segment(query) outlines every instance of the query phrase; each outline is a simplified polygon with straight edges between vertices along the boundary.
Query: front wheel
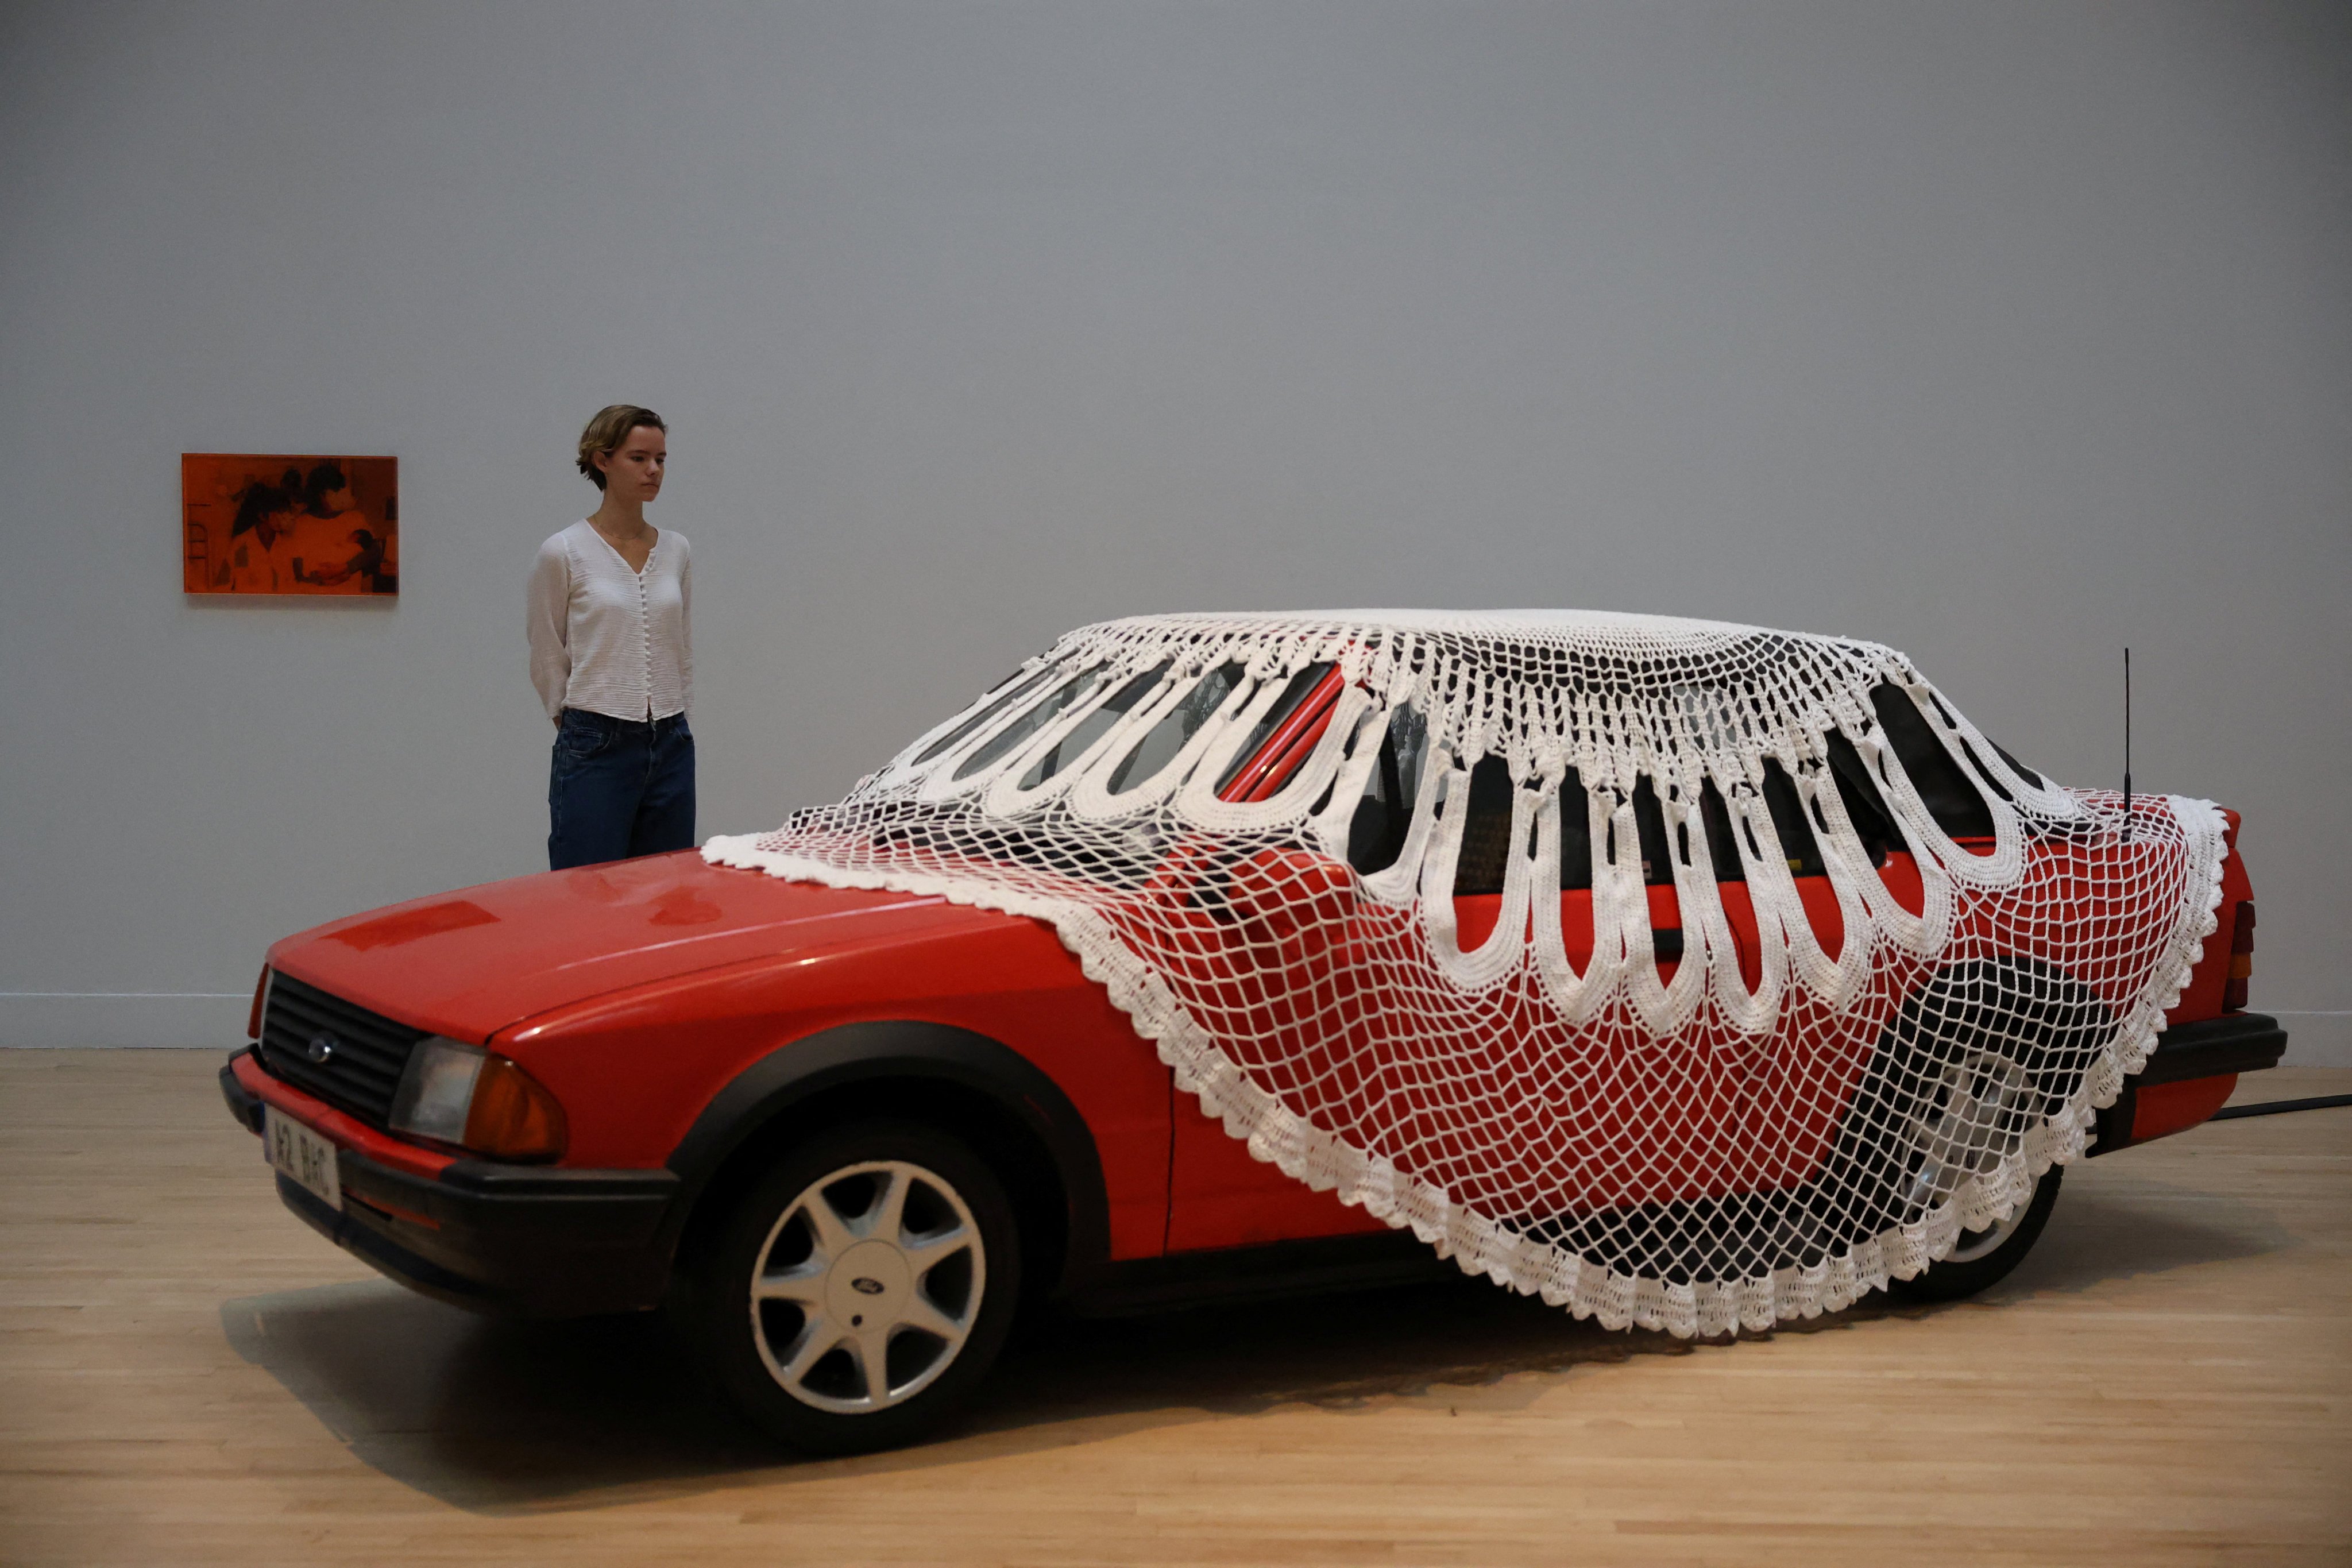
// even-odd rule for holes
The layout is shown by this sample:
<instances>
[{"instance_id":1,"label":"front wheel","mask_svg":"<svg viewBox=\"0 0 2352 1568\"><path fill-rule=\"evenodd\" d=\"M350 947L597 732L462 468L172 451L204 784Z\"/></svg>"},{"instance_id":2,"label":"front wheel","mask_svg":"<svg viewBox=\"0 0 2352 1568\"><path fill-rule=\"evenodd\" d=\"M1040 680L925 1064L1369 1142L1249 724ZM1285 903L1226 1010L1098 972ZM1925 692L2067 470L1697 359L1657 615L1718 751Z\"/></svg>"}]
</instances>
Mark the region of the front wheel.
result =
<instances>
[{"instance_id":1,"label":"front wheel","mask_svg":"<svg viewBox=\"0 0 2352 1568\"><path fill-rule=\"evenodd\" d=\"M721 1388L755 1421L789 1443L821 1453L857 1453L908 1442L950 1416L984 1376L1008 1331L1020 1286L1020 1242L1010 1203L991 1170L961 1141L923 1124L874 1120L838 1129L794 1148L736 1205L695 1274L683 1309L688 1329Z\"/></svg>"},{"instance_id":2,"label":"front wheel","mask_svg":"<svg viewBox=\"0 0 2352 1568\"><path fill-rule=\"evenodd\" d=\"M1951 1301L1985 1290L2010 1274L2021 1261L2041 1236L2056 1201L2062 1179L2062 1167L2053 1164L2040 1177L2032 1198L2016 1208L2009 1216L1982 1230L1963 1232L1953 1253L1910 1279L1890 1279L1888 1291L1897 1299L1917 1302Z\"/></svg>"}]
</instances>

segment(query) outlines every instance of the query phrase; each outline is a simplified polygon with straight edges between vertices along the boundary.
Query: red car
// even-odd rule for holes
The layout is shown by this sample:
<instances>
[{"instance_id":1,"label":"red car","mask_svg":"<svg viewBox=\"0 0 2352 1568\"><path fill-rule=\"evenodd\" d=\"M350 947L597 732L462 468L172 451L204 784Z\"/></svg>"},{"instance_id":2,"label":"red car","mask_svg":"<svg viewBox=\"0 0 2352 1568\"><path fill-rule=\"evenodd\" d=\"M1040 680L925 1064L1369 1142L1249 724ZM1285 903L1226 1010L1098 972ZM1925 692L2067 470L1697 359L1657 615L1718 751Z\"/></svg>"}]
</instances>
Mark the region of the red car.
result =
<instances>
[{"instance_id":1,"label":"red car","mask_svg":"<svg viewBox=\"0 0 2352 1568\"><path fill-rule=\"evenodd\" d=\"M767 1428L799 1445L838 1452L900 1443L946 1415L985 1373L1023 1300L1089 1311L1135 1310L1215 1296L1365 1285L1444 1267L1412 1235L1285 1175L1208 1119L1048 924L933 897L830 888L713 865L683 853L509 880L357 915L278 942L268 953L244 1047L220 1074L230 1110L264 1141L283 1202L323 1235L414 1289L467 1308L548 1316L672 1308L723 1388ZM2246 1006L2254 909L2231 815L2219 921L2152 1057L2097 1121L2096 1153L2191 1128L2222 1105L2241 1072L2275 1064L2285 1036ZM1221 800L1269 799L1312 751L1347 683L1327 664L1292 680L1222 773ZM1979 1289L2014 1267L2046 1220L2061 1173L2053 1164L2032 1200L1897 1289L1935 1298ZM1953 840L1988 835L1984 777L1928 752L1890 716L1887 737ZM1652 925L1662 979L1681 957L1681 919L1654 796L1636 797ZM1366 795L1338 879L1394 859L1403 824ZM1477 881L1466 847L1453 894L1464 946L1495 926L1500 894ZM1822 865L1790 837L1796 887L1819 923L1839 918ZM1871 851L1896 895L1919 879L1897 833ZM1790 1132L1813 1167L1835 1159L1835 1128ZM2073 1001L2061 984L2021 1026L2064 1027ZM1480 812L1499 808L1474 777L1463 844L1481 842ZM1590 933L1591 890L1570 877L1560 897ZM1907 1003L1877 1049L1892 1062L1916 1010ZM1969 976L1946 973L1922 993L1965 994ZM1725 883L1724 908L1739 929L1747 894ZM1386 801L1411 801L1385 752ZM1000 718L1033 680L961 727ZM1660 1196L1628 1185L1629 1207Z\"/></svg>"}]
</instances>

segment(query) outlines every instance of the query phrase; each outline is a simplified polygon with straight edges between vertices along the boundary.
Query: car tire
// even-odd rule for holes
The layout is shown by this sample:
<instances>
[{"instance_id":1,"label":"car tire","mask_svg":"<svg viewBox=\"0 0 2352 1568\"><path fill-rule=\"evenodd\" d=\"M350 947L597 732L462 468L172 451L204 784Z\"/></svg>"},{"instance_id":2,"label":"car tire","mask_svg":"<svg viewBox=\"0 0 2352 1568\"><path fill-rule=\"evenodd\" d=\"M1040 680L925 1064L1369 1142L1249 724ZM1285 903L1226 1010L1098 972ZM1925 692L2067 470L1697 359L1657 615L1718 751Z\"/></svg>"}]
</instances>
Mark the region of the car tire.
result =
<instances>
[{"instance_id":1,"label":"car tire","mask_svg":"<svg viewBox=\"0 0 2352 1568\"><path fill-rule=\"evenodd\" d=\"M1968 1298L1990 1287L2012 1272L2038 1240L2056 1204L2063 1169L2053 1164L2040 1177L2032 1195L2007 1218L1981 1231L1963 1232L1954 1253L1909 1279L1891 1279L1888 1288L1891 1296L1908 1302L1940 1302Z\"/></svg>"},{"instance_id":2,"label":"car tire","mask_svg":"<svg viewBox=\"0 0 2352 1568\"><path fill-rule=\"evenodd\" d=\"M787 1443L814 1453L850 1454L899 1446L930 1431L954 1414L986 1374L1009 1330L1021 1289L1021 1243L1010 1200L988 1165L959 1139L921 1122L872 1120L833 1130L793 1146L734 1204L701 1258L691 1264L677 1311L712 1379L751 1420Z\"/></svg>"}]
</instances>

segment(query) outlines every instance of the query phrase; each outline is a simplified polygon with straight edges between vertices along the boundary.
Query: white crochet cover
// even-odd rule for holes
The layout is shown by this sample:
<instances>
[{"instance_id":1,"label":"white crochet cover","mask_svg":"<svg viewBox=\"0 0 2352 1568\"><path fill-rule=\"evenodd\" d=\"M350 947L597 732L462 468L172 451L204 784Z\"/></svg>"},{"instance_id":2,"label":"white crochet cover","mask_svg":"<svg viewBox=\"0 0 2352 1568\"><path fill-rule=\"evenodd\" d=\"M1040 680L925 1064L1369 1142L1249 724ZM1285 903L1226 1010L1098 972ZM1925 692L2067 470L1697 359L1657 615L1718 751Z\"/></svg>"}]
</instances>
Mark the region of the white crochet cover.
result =
<instances>
[{"instance_id":1,"label":"white crochet cover","mask_svg":"<svg viewBox=\"0 0 2352 1568\"><path fill-rule=\"evenodd\" d=\"M2225 821L2209 802L2057 789L2008 759L1891 648L1862 641L1598 612L1362 612L1134 618L1079 628L831 805L798 812L777 832L710 840L709 860L831 885L924 892L1047 921L1211 1116L1285 1173L1414 1233L1465 1268L1602 1321L1707 1336L1837 1309L1931 1264L2029 1198L2038 1175L2084 1152L2095 1117L2145 1059L2217 918Z\"/></svg>"}]
</instances>

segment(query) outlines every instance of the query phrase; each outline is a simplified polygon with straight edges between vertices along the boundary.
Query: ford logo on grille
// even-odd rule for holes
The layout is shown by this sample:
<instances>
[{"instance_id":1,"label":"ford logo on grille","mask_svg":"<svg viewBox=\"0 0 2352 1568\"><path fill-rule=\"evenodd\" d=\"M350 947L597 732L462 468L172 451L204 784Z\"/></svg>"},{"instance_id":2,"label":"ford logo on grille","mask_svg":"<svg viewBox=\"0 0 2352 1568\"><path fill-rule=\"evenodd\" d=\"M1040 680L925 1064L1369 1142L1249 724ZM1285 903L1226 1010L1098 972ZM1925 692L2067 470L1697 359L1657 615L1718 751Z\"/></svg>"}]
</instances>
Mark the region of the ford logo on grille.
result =
<instances>
[{"instance_id":1,"label":"ford logo on grille","mask_svg":"<svg viewBox=\"0 0 2352 1568\"><path fill-rule=\"evenodd\" d=\"M858 1277L851 1280L852 1288L860 1293L870 1296L883 1293L886 1288L881 1282L867 1277Z\"/></svg>"},{"instance_id":2,"label":"ford logo on grille","mask_svg":"<svg viewBox=\"0 0 2352 1568\"><path fill-rule=\"evenodd\" d=\"M305 1055L311 1063L323 1065L332 1058L341 1042L329 1034L321 1033L311 1037L306 1046Z\"/></svg>"}]
</instances>

